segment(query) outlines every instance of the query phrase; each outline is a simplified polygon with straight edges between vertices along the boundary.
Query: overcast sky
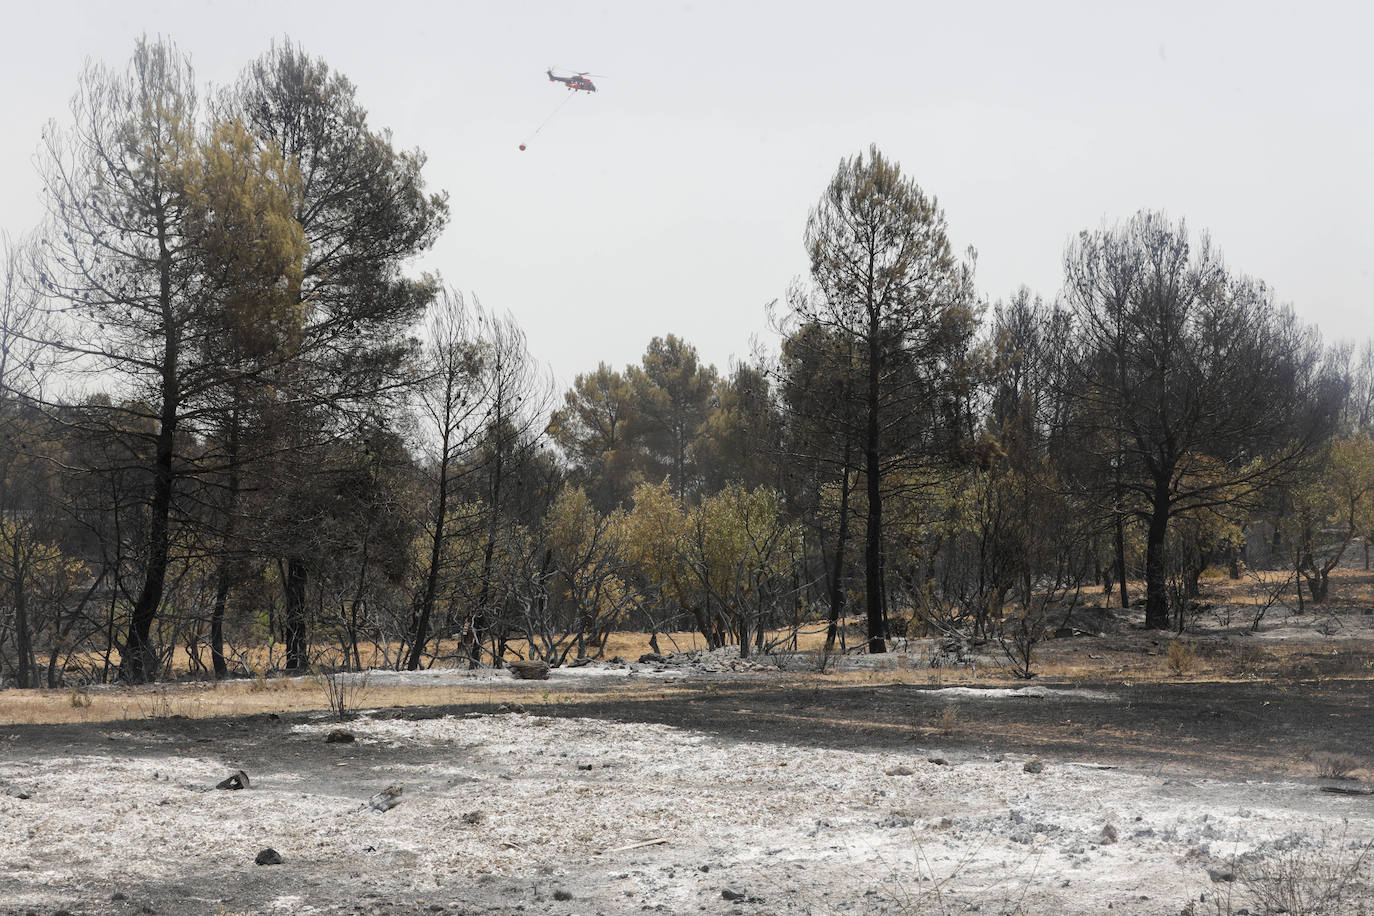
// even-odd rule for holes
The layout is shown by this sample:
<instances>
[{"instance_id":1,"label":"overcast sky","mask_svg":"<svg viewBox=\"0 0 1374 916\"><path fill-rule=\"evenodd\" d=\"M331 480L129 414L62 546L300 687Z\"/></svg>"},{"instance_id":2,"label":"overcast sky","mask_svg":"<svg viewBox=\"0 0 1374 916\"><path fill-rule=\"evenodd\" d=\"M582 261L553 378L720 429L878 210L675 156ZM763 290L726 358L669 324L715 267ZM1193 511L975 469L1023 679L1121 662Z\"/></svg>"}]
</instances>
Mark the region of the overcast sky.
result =
<instances>
[{"instance_id":1,"label":"overcast sky","mask_svg":"<svg viewBox=\"0 0 1374 916\"><path fill-rule=\"evenodd\" d=\"M390 128L397 146L425 151L429 186L451 193L452 225L415 270L438 270L447 283L515 316L563 385L601 360L618 367L638 360L651 336L676 332L721 368L749 352L751 334L771 345L763 308L808 268L801 240L806 217L840 161L875 143L945 207L954 244L977 248L979 289L993 302L1024 284L1049 299L1060 289L1064 245L1071 235L1150 207L1207 230L1232 267L1262 278L1329 338L1363 339L1374 333L1374 96L1374 6L1355 3L1080 3L646 2L331 2L178 0L75 3L55 0L8 8L0 49L4 128L0 138L0 228L15 236L37 225L42 210L34 160L44 122L70 123L69 102L86 57L123 67L140 33L168 36L190 55L202 83L225 84L274 40L288 37L353 80L375 127ZM568 95L543 75L548 65L596 73L597 94L575 94L534 137L530 135Z\"/></svg>"}]
</instances>

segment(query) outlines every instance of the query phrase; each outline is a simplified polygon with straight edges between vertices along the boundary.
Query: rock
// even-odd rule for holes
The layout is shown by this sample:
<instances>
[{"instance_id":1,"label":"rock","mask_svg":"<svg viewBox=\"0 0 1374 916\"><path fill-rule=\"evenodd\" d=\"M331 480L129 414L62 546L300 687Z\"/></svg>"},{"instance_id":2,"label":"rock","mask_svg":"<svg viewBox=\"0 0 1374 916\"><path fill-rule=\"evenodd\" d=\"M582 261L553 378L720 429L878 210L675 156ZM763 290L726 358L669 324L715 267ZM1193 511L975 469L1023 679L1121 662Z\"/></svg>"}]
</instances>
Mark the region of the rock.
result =
<instances>
[{"instance_id":1,"label":"rock","mask_svg":"<svg viewBox=\"0 0 1374 916\"><path fill-rule=\"evenodd\" d=\"M263 849L256 855L255 864L260 866L265 865L278 865L283 864L283 860L280 854L274 848L268 847Z\"/></svg>"},{"instance_id":2,"label":"rock","mask_svg":"<svg viewBox=\"0 0 1374 916\"><path fill-rule=\"evenodd\" d=\"M502 713L523 714L527 712L526 707L518 703L502 703L497 708L496 713Z\"/></svg>"},{"instance_id":3,"label":"rock","mask_svg":"<svg viewBox=\"0 0 1374 916\"><path fill-rule=\"evenodd\" d=\"M514 676L518 679L540 680L549 678L549 665L543 661L521 660L517 660L506 663Z\"/></svg>"},{"instance_id":4,"label":"rock","mask_svg":"<svg viewBox=\"0 0 1374 916\"><path fill-rule=\"evenodd\" d=\"M639 657L638 662L642 664L657 663L664 663L668 660L660 654L650 652L644 654Z\"/></svg>"},{"instance_id":5,"label":"rock","mask_svg":"<svg viewBox=\"0 0 1374 916\"><path fill-rule=\"evenodd\" d=\"M1210 879L1215 883L1230 883L1236 881L1236 876L1234 870L1227 868L1208 868L1207 871Z\"/></svg>"},{"instance_id":6,"label":"rock","mask_svg":"<svg viewBox=\"0 0 1374 916\"><path fill-rule=\"evenodd\" d=\"M1115 844L1118 839L1118 834L1116 828L1111 824L1105 824L1097 840L1098 845L1106 845Z\"/></svg>"},{"instance_id":7,"label":"rock","mask_svg":"<svg viewBox=\"0 0 1374 916\"><path fill-rule=\"evenodd\" d=\"M359 812L374 810L383 813L400 804L403 787L391 785L375 795L366 803L360 807Z\"/></svg>"},{"instance_id":8,"label":"rock","mask_svg":"<svg viewBox=\"0 0 1374 916\"><path fill-rule=\"evenodd\" d=\"M744 900L747 895L729 888L724 888L721 893L721 897L726 900L733 901Z\"/></svg>"},{"instance_id":9,"label":"rock","mask_svg":"<svg viewBox=\"0 0 1374 916\"><path fill-rule=\"evenodd\" d=\"M325 741L330 744L339 743L352 743L356 740L356 736L352 733L344 729L334 729L326 737Z\"/></svg>"},{"instance_id":10,"label":"rock","mask_svg":"<svg viewBox=\"0 0 1374 916\"><path fill-rule=\"evenodd\" d=\"M245 771L240 770L229 777L217 784L214 788L224 790L240 790L249 788L249 778Z\"/></svg>"},{"instance_id":11,"label":"rock","mask_svg":"<svg viewBox=\"0 0 1374 916\"><path fill-rule=\"evenodd\" d=\"M108 898L113 902L126 901L129 899L127 895L121 892L116 891Z\"/></svg>"},{"instance_id":12,"label":"rock","mask_svg":"<svg viewBox=\"0 0 1374 916\"><path fill-rule=\"evenodd\" d=\"M562 889L558 889L554 891L554 899L558 901L568 901L574 897L569 891Z\"/></svg>"},{"instance_id":13,"label":"rock","mask_svg":"<svg viewBox=\"0 0 1374 916\"><path fill-rule=\"evenodd\" d=\"M941 766L948 766L948 760L942 757L935 756L928 758L928 762L934 765Z\"/></svg>"},{"instance_id":14,"label":"rock","mask_svg":"<svg viewBox=\"0 0 1374 916\"><path fill-rule=\"evenodd\" d=\"M577 764L577 769L580 771L590 771L594 768L592 763L581 763L581 762Z\"/></svg>"},{"instance_id":15,"label":"rock","mask_svg":"<svg viewBox=\"0 0 1374 916\"><path fill-rule=\"evenodd\" d=\"M1023 767L1023 771L1027 773L1036 774L1043 772L1045 767L1043 762L1037 757L1032 757L1026 761Z\"/></svg>"},{"instance_id":16,"label":"rock","mask_svg":"<svg viewBox=\"0 0 1374 916\"><path fill-rule=\"evenodd\" d=\"M463 813L459 819L465 824L470 825L479 825L485 823L487 816L485 812L478 810Z\"/></svg>"},{"instance_id":17,"label":"rock","mask_svg":"<svg viewBox=\"0 0 1374 916\"><path fill-rule=\"evenodd\" d=\"M889 768L884 771L885 775L892 776L909 776L914 775L914 770L908 767L899 765Z\"/></svg>"}]
</instances>

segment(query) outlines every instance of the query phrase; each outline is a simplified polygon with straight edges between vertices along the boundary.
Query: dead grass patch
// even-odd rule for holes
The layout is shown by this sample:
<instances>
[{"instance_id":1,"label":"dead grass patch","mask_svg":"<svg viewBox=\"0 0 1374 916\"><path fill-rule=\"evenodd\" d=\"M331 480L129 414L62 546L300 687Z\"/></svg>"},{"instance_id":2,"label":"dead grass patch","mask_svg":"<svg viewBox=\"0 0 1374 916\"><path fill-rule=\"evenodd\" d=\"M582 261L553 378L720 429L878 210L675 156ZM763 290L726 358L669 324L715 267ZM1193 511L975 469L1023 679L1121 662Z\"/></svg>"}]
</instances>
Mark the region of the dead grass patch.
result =
<instances>
[{"instance_id":1,"label":"dead grass patch","mask_svg":"<svg viewBox=\"0 0 1374 916\"><path fill-rule=\"evenodd\" d=\"M1360 763L1353 755L1341 753L1313 754L1312 759L1319 777L1329 779L1354 779L1354 774L1360 767Z\"/></svg>"}]
</instances>

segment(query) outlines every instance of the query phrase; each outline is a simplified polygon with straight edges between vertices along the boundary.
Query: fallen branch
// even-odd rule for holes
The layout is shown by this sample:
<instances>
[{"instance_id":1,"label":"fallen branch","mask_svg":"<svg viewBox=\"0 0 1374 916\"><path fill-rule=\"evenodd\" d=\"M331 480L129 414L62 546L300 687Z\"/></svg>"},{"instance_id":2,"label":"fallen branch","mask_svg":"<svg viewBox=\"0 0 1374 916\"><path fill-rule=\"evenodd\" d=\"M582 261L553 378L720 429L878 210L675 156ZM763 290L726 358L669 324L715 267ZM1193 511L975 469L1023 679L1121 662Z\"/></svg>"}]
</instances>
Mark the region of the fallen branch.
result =
<instances>
[{"instance_id":1,"label":"fallen branch","mask_svg":"<svg viewBox=\"0 0 1374 916\"><path fill-rule=\"evenodd\" d=\"M657 845L665 844L669 842L669 838L659 838L603 850L597 853L599 855L609 853L625 851Z\"/></svg>"}]
</instances>

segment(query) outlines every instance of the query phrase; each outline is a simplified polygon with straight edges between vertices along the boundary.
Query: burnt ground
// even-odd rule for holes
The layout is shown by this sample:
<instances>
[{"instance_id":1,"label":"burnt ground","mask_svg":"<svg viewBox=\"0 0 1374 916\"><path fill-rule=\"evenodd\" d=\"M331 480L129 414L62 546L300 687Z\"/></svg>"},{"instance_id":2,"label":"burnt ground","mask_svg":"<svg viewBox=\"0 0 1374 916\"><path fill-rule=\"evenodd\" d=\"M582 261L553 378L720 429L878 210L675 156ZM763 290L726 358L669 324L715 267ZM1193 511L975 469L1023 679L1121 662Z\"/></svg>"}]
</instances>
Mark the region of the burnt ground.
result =
<instances>
[{"instance_id":1,"label":"burnt ground","mask_svg":"<svg viewBox=\"0 0 1374 916\"><path fill-rule=\"evenodd\" d=\"M935 748L954 765L1036 755L1048 762L1098 765L1148 777L1165 788L1193 780L1296 786L1288 811L1374 822L1371 798L1318 796L1317 759L1348 754L1361 777L1374 771L1374 681L1368 677L1374 650L1363 609L1339 634L1302 633L1257 645L1244 633L1221 631L1187 639L1188 657L1172 672L1170 636L1127 628L1112 635L1057 639L1041 648L1042 677L1019 681L991 668L932 675L924 659L853 661L833 674L756 662L741 669L620 665L631 672L540 682L514 681L499 673L474 684L472 703L426 704L418 686L413 704L368 711L377 724L528 713L528 719L601 722L648 731L664 726L696 733L724 748L779 747L778 761L793 747L921 756ZM241 854L163 870L174 877L140 880L94 865L71 866L82 837L56 843L28 822L31 858L7 873L31 876L9 886L0 868L0 914L309 913L563 913L677 911L645 895L643 905L606 904L603 886L626 876L585 865L567 872L544 863L403 895L395 887L415 860L402 850L334 849L295 850L293 869L246 867ZM170 772L195 760L255 774L291 774L287 789L338 806L339 799L364 800L378 790L378 773L408 771L411 786L466 798L461 781L473 779L470 807L480 811L495 780L511 779L473 751L469 775L437 781L469 756L461 743L323 743L324 713L286 712L204 719L166 715L112 722L0 725L0 830L12 829L3 812L23 812L26 773L61 772L65 761L134 761L107 782L81 785L82 797L62 801L65 831L80 821L83 804L129 795L130 803L88 824L93 834L150 816L147 787L131 785L153 769L184 792L208 790L206 773ZM723 901L715 887L692 911L729 913L876 912L955 912L867 902ZM1142 894L1118 913L1178 913L1177 900L1163 907ZM1000 690L999 699L977 699L948 687ZM984 912L1059 912L1050 903ZM227 835L225 846L257 848L257 838ZM1027 686L1046 689L1047 695L1006 693ZM185 806L186 794L152 803ZM1252 805L1258 789L1236 797ZM537 807L518 816L540 818Z\"/></svg>"},{"instance_id":2,"label":"burnt ground","mask_svg":"<svg viewBox=\"0 0 1374 916\"><path fill-rule=\"evenodd\" d=\"M937 745L951 759L1033 754L1050 761L1087 761L1141 772L1237 780L1275 776L1317 782L1310 759L1314 753L1351 754L1362 761L1374 738L1374 682L1358 678L1275 681L1241 681L1041 684L1111 693L1113 702L1056 689L1053 697L958 702L954 718L940 687L880 682L857 685L763 673L725 679L564 691L557 702L540 703L540 694L514 683L477 703L376 710L372 718L413 720L500 713L500 696L523 705L531 715L591 719L631 725L650 723L697 731L725 744L759 743L852 750L904 751ZM252 773L288 770L301 775L300 790L364 800L379 788L370 774L402 760L408 768L452 764L454 749L438 746L397 749L376 743L330 745L293 727L320 720L320 714L286 713L206 720L165 718L107 724L11 725L0 730L0 770L22 787L22 775L2 766L20 755L29 762L103 755L166 761L180 756L228 760ZM273 898L311 902L298 912L359 913L510 913L551 911L552 880L534 871L523 880L481 883L399 900L392 892L368 890L366 879L343 882L327 865L327 856L314 870L246 869L232 860L174 881L93 880L76 894L65 893L46 910L0 907L0 913L63 912L88 914L286 912L257 908ZM203 892L208 884L215 889L215 910ZM113 782L99 791L120 794L122 786ZM32 868L61 866L39 858ZM773 912L723 908L719 912Z\"/></svg>"}]
</instances>

